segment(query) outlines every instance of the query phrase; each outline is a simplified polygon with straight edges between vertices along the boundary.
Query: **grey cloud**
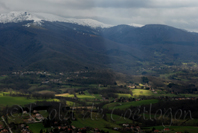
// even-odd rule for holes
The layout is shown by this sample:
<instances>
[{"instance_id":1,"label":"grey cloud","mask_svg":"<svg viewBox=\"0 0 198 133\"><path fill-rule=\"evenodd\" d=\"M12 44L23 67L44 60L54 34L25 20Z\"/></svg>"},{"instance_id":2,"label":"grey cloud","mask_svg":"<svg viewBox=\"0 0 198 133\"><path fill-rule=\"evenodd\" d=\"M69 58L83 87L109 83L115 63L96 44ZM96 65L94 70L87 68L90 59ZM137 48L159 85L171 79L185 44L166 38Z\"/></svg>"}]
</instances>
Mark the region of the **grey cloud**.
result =
<instances>
[{"instance_id":1,"label":"grey cloud","mask_svg":"<svg viewBox=\"0 0 198 133\"><path fill-rule=\"evenodd\" d=\"M0 1L0 13L3 12L5 12L9 10L9 9L4 3Z\"/></svg>"},{"instance_id":2,"label":"grey cloud","mask_svg":"<svg viewBox=\"0 0 198 133\"><path fill-rule=\"evenodd\" d=\"M150 0L129 0L131 1L127 0L80 0L82 1L76 0L59 0L55 1L51 0L45 0L43 1L49 2L55 4L59 4L63 6L75 8L81 9L85 9L86 7L86 9L97 8L128 8L135 7L133 8L145 7L149 5L150 4L148 4Z\"/></svg>"},{"instance_id":3,"label":"grey cloud","mask_svg":"<svg viewBox=\"0 0 198 133\"><path fill-rule=\"evenodd\" d=\"M109 1L105 0L96 0L95 3L95 5L98 7L107 8L111 7L109 8L140 8L149 6L150 0L129 0L131 1L127 0L107 0Z\"/></svg>"},{"instance_id":4,"label":"grey cloud","mask_svg":"<svg viewBox=\"0 0 198 133\"><path fill-rule=\"evenodd\" d=\"M187 0L189 1L176 0L172 1L174 0L82 0L84 1L80 4L82 5L84 4L91 6L94 4L95 7L106 8L139 8L173 8L190 7L198 7L198 1L196 0ZM91 3L93 4L89 5L89 3Z\"/></svg>"}]
</instances>

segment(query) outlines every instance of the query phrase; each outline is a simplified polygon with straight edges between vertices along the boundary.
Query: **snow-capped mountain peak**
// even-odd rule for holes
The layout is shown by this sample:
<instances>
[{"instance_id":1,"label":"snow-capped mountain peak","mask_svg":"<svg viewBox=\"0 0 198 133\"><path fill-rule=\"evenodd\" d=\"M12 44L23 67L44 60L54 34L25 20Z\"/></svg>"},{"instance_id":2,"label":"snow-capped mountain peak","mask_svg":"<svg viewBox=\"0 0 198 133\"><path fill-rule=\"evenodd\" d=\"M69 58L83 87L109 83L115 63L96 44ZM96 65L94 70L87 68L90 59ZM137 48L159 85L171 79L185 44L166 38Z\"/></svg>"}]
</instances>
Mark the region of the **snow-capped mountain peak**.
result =
<instances>
[{"instance_id":1,"label":"snow-capped mountain peak","mask_svg":"<svg viewBox=\"0 0 198 133\"><path fill-rule=\"evenodd\" d=\"M9 12L11 13L4 14L0 14L0 23L7 23L12 22L17 23L19 22L31 20L35 23L42 25L40 24L44 21L56 22L54 21L64 22L73 23L85 26L89 26L93 28L102 27L100 28L111 27L112 25L105 24L101 22L91 19L85 19L67 18L50 14L42 13L37 13L19 12ZM29 27L30 25L29 23L25 25L25 26Z\"/></svg>"},{"instance_id":2,"label":"snow-capped mountain peak","mask_svg":"<svg viewBox=\"0 0 198 133\"><path fill-rule=\"evenodd\" d=\"M11 13L4 14L0 14L0 23L6 23L13 22L15 23L29 20L33 20L35 22L39 22L42 20L36 16L31 14L27 12L9 12Z\"/></svg>"}]
</instances>

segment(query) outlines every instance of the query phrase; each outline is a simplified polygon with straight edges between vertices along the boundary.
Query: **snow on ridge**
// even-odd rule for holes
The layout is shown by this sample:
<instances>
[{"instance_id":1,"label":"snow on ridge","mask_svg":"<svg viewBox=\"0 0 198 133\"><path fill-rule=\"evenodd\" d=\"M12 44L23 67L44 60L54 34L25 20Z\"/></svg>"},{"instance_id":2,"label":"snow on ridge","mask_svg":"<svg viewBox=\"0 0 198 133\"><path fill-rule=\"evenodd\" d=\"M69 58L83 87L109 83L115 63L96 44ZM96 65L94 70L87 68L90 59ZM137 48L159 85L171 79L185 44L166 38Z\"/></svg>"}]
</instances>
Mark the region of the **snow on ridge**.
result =
<instances>
[{"instance_id":1,"label":"snow on ridge","mask_svg":"<svg viewBox=\"0 0 198 133\"><path fill-rule=\"evenodd\" d=\"M127 25L130 25L128 26L139 27L143 27L144 25L133 23Z\"/></svg>"},{"instance_id":2,"label":"snow on ridge","mask_svg":"<svg viewBox=\"0 0 198 133\"><path fill-rule=\"evenodd\" d=\"M112 25L105 24L101 22L91 19L68 19L64 22L68 22L77 24L85 26L89 26L93 28L99 28L97 27L105 28L112 27Z\"/></svg>"},{"instance_id":3,"label":"snow on ridge","mask_svg":"<svg viewBox=\"0 0 198 133\"><path fill-rule=\"evenodd\" d=\"M11 13L4 14L0 14L0 23L7 23L12 22L16 23L24 21L31 20L34 22L32 23L28 23L23 26L25 26L29 27L31 24L38 25L42 25L43 21L47 21L54 22L58 21L59 22L65 22L72 23L80 25L87 26L94 28L106 28L113 27L113 25L111 25L105 24L96 20L90 19L83 19L71 18L67 18L51 14L43 13L37 13L19 12L9 12ZM127 24L127 25L135 27L143 27L144 25L133 23L131 24Z\"/></svg>"},{"instance_id":4,"label":"snow on ridge","mask_svg":"<svg viewBox=\"0 0 198 133\"><path fill-rule=\"evenodd\" d=\"M101 28L111 27L112 25L105 24L96 20L90 19L84 19L68 18L62 17L50 14L41 13L37 13L38 16L44 20L47 21L55 22L56 21L63 22L74 23L80 25L93 27L92 28L102 27Z\"/></svg>"},{"instance_id":5,"label":"snow on ridge","mask_svg":"<svg viewBox=\"0 0 198 133\"><path fill-rule=\"evenodd\" d=\"M50 14L42 13L31 13L31 14L27 12L9 12L11 13L4 14L0 14L0 23L7 23L12 22L16 23L29 20L33 20L34 22L34 24L38 24L41 25L43 21L47 21L56 22L56 21L60 22L64 22L73 23L85 26L89 26L93 28L99 28L97 27L105 28L113 26L111 25L105 24L101 22L91 19L85 19L67 18L58 16ZM30 23L29 23L24 26L30 27Z\"/></svg>"}]
</instances>

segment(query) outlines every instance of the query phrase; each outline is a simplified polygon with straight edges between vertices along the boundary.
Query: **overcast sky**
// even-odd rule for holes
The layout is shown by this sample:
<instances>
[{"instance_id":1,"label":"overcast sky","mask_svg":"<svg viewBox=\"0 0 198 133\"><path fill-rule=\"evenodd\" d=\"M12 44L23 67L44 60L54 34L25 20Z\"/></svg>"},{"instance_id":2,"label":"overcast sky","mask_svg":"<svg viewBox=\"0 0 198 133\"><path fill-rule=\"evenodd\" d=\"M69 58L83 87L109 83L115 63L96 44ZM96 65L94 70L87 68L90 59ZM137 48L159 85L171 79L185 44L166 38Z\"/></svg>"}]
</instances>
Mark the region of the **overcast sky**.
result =
<instances>
[{"instance_id":1,"label":"overcast sky","mask_svg":"<svg viewBox=\"0 0 198 133\"><path fill-rule=\"evenodd\" d=\"M66 17L83 18L90 18L95 19L104 23L115 25L120 24L129 24L133 23L145 25L146 24L164 24L184 29L192 31L198 31L198 0L0 0L0 13L4 13L12 11L18 11L37 12L48 13L52 14Z\"/></svg>"}]
</instances>

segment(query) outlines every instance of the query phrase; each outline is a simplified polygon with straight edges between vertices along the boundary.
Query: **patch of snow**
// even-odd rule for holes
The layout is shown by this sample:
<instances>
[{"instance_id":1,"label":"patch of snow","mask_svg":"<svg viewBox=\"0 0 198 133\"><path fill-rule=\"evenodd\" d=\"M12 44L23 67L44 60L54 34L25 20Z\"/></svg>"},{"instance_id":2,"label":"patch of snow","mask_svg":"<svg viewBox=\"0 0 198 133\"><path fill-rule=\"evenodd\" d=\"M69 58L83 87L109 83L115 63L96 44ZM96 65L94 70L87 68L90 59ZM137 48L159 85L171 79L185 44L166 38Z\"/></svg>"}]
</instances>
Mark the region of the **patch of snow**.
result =
<instances>
[{"instance_id":1,"label":"patch of snow","mask_svg":"<svg viewBox=\"0 0 198 133\"><path fill-rule=\"evenodd\" d=\"M22 26L29 27L32 26L30 25L32 24L28 23Z\"/></svg>"},{"instance_id":2,"label":"patch of snow","mask_svg":"<svg viewBox=\"0 0 198 133\"><path fill-rule=\"evenodd\" d=\"M144 25L133 23L127 25L130 25L128 26L139 27L143 27Z\"/></svg>"}]
</instances>

